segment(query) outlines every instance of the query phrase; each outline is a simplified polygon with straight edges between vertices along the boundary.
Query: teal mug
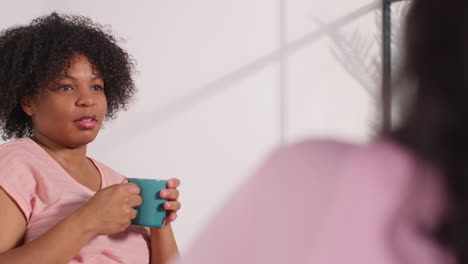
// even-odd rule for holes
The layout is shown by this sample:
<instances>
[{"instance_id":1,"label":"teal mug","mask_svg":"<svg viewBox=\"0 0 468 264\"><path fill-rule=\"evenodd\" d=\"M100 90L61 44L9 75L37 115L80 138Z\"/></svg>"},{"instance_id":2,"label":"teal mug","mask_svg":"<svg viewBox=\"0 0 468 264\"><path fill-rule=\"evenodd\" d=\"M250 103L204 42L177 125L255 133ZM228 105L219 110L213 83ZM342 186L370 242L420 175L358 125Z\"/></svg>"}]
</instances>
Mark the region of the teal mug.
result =
<instances>
[{"instance_id":1,"label":"teal mug","mask_svg":"<svg viewBox=\"0 0 468 264\"><path fill-rule=\"evenodd\" d=\"M161 199L159 195L160 191L167 188L166 183L168 182L165 180L145 179L135 178L127 178L128 182L135 184L140 187L140 195L142 199L142 203L140 206L133 208L137 211L136 218L131 221L131 225L143 226L148 227L160 227L164 226L164 220L166 216L166 212L163 205L168 200L164 199Z\"/></svg>"}]
</instances>

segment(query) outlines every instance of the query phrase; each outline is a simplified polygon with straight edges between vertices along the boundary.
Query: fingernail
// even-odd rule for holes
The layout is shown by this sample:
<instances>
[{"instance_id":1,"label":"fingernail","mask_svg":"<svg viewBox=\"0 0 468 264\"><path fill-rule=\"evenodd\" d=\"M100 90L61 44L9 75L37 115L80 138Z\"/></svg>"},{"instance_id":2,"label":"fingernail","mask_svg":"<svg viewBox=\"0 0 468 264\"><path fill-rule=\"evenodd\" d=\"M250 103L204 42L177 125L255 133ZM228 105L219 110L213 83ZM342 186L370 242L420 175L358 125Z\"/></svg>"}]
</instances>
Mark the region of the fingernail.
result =
<instances>
[{"instance_id":1,"label":"fingernail","mask_svg":"<svg viewBox=\"0 0 468 264\"><path fill-rule=\"evenodd\" d=\"M167 203L165 204L167 209L171 208L171 204L169 203Z\"/></svg>"},{"instance_id":2,"label":"fingernail","mask_svg":"<svg viewBox=\"0 0 468 264\"><path fill-rule=\"evenodd\" d=\"M140 190L140 189L137 185L133 185L131 188L131 191L134 192L139 192Z\"/></svg>"}]
</instances>

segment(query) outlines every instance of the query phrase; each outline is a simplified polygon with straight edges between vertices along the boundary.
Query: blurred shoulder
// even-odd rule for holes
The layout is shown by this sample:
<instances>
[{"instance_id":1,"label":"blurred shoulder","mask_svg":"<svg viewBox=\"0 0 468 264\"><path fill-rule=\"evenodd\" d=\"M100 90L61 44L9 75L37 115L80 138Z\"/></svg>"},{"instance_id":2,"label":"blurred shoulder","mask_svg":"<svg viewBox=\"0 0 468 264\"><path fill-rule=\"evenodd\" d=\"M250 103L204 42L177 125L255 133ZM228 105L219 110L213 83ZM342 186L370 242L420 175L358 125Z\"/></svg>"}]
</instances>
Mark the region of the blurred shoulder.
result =
<instances>
[{"instance_id":1,"label":"blurred shoulder","mask_svg":"<svg viewBox=\"0 0 468 264\"><path fill-rule=\"evenodd\" d=\"M359 145L348 142L332 139L308 139L306 140L298 141L279 148L277 153L286 154L310 154L319 152L322 153L331 153L331 154L349 150L354 148L359 147Z\"/></svg>"},{"instance_id":2,"label":"blurred shoulder","mask_svg":"<svg viewBox=\"0 0 468 264\"><path fill-rule=\"evenodd\" d=\"M386 166L391 165L408 165L417 163L421 162L408 148L390 139L384 138L380 138L368 144L362 146L357 150L353 156L356 160L360 160L364 159L369 161L369 163L377 165L385 164Z\"/></svg>"},{"instance_id":3,"label":"blurred shoulder","mask_svg":"<svg viewBox=\"0 0 468 264\"><path fill-rule=\"evenodd\" d=\"M404 146L389 139L382 138L357 148L349 158L346 164L346 171L349 176L365 181L370 185L377 184L389 189L392 185L396 188L408 187L413 180L424 172L430 171L432 172L437 171L431 165L418 158L414 153Z\"/></svg>"},{"instance_id":4,"label":"blurred shoulder","mask_svg":"<svg viewBox=\"0 0 468 264\"><path fill-rule=\"evenodd\" d=\"M317 162L321 163L328 160L330 161L334 161L342 159L361 146L358 145L338 140L326 139L311 139L297 142L277 148L270 156L268 160L276 162L293 162L298 161Z\"/></svg>"},{"instance_id":5,"label":"blurred shoulder","mask_svg":"<svg viewBox=\"0 0 468 264\"><path fill-rule=\"evenodd\" d=\"M271 154L269 158L262 164L261 168L262 174L275 175L289 175L291 177L312 179L311 178L328 176L338 177L343 178L356 177L362 181L366 181L370 179L367 184L382 183L374 181L386 181L388 177L395 181L405 181L414 174L414 170L419 167L420 163L411 152L404 147L388 139L378 139L365 144L357 144L343 141L326 139L314 139L302 141L279 148Z\"/></svg>"},{"instance_id":6,"label":"blurred shoulder","mask_svg":"<svg viewBox=\"0 0 468 264\"><path fill-rule=\"evenodd\" d=\"M365 144L357 144L344 141L329 139L313 139L300 141L289 145L278 148L271 156L273 158L309 158L319 156L325 158L339 159L348 158L352 160L360 161L367 160L371 162L383 161L400 163L401 162L414 162L415 160L414 156L404 147L388 139L381 138Z\"/></svg>"},{"instance_id":7,"label":"blurred shoulder","mask_svg":"<svg viewBox=\"0 0 468 264\"><path fill-rule=\"evenodd\" d=\"M306 185L318 183L322 185L324 181L329 182L340 178L342 168L349 159L350 155L357 150L361 146L342 141L326 139L314 139L310 140L305 140L291 144L279 147L266 158L257 169L250 180L252 184L273 185L282 186L285 181Z\"/></svg>"}]
</instances>

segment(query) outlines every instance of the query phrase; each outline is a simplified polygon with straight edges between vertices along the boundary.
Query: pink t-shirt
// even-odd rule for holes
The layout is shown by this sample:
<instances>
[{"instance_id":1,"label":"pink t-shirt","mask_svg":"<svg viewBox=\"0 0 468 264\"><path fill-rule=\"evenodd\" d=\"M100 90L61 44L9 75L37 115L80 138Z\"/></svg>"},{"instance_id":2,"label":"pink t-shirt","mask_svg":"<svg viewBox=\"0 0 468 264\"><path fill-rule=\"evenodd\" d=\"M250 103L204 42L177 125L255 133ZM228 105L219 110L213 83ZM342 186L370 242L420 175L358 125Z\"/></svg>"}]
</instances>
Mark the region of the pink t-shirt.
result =
<instances>
[{"instance_id":1,"label":"pink t-shirt","mask_svg":"<svg viewBox=\"0 0 468 264\"><path fill-rule=\"evenodd\" d=\"M32 241L43 234L65 217L84 205L95 193L83 185L74 180L50 155L32 140L28 138L23 138L0 146L0 187L4 189L9 196L14 199L28 221L25 236L25 243ZM149 263L149 235L147 229L140 227L130 226L126 231L109 236L97 236L79 251L70 263L105 264L118 263L145 264ZM90 159L98 169L101 175L102 188L121 183L125 180L125 177L99 162L95 160Z\"/></svg>"},{"instance_id":2,"label":"pink t-shirt","mask_svg":"<svg viewBox=\"0 0 468 264\"><path fill-rule=\"evenodd\" d=\"M288 263L339 264L399 264L404 263L445 264L454 263L452 256L437 245L424 231L433 230L438 224L444 205L444 192L437 170L417 160L405 149L387 140L381 140L366 146L359 146L333 141L306 141L277 151L236 191L212 221L208 223L184 258L184 264L204 263L243 264L255 263L282 264Z\"/></svg>"}]
</instances>

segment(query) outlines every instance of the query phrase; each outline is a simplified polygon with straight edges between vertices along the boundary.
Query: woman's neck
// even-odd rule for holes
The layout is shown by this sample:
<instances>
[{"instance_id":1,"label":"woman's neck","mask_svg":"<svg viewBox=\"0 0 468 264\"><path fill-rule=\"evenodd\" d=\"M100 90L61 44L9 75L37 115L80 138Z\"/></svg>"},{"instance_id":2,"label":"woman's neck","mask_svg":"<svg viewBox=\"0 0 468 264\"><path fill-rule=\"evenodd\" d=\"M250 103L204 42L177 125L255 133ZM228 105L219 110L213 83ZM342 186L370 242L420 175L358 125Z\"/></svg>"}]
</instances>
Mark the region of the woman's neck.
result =
<instances>
[{"instance_id":1,"label":"woman's neck","mask_svg":"<svg viewBox=\"0 0 468 264\"><path fill-rule=\"evenodd\" d=\"M41 137L33 136L31 139L37 143L41 147L53 158L63 167L67 170L73 171L78 169L82 167L86 164L87 160L86 153L87 149L86 145L79 147L75 148L71 148L64 146L45 137Z\"/></svg>"}]
</instances>

